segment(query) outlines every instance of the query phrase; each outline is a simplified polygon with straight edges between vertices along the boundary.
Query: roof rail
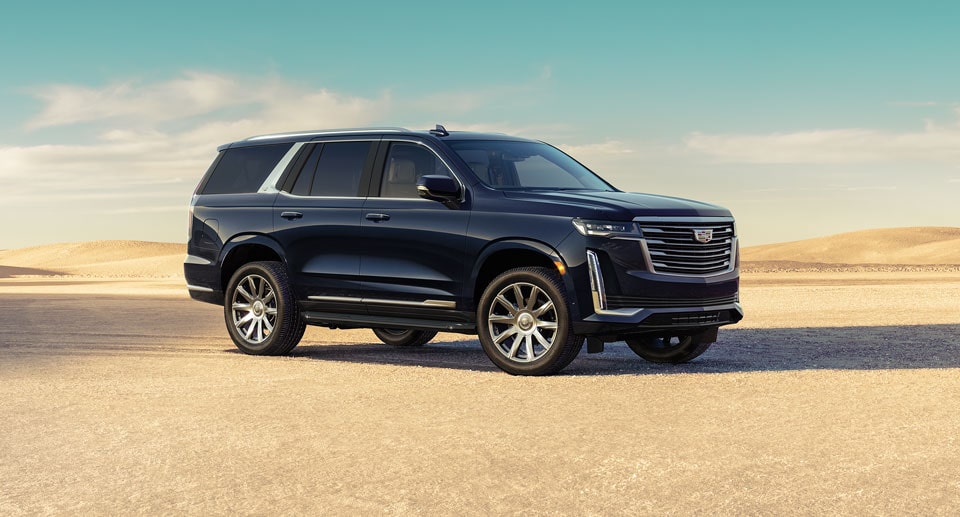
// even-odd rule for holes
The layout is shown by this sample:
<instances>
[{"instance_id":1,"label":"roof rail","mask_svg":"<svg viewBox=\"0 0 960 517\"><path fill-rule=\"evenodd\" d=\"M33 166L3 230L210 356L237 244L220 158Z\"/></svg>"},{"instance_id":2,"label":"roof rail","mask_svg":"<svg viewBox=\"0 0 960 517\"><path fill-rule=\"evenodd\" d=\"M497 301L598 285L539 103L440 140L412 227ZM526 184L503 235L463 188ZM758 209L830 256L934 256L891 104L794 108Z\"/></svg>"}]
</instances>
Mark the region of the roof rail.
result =
<instances>
[{"instance_id":1,"label":"roof rail","mask_svg":"<svg viewBox=\"0 0 960 517\"><path fill-rule=\"evenodd\" d=\"M438 124L437 124L435 129L433 129L429 130L430 133L439 136L443 137L444 136L449 136L449 132L442 125Z\"/></svg>"},{"instance_id":2,"label":"roof rail","mask_svg":"<svg viewBox=\"0 0 960 517\"><path fill-rule=\"evenodd\" d=\"M411 132L407 129L399 127L368 127L364 128L350 128L304 131L280 133L251 136L244 141L251 141L275 138L309 136L317 136L329 134L359 133L382 132L400 133Z\"/></svg>"}]
</instances>

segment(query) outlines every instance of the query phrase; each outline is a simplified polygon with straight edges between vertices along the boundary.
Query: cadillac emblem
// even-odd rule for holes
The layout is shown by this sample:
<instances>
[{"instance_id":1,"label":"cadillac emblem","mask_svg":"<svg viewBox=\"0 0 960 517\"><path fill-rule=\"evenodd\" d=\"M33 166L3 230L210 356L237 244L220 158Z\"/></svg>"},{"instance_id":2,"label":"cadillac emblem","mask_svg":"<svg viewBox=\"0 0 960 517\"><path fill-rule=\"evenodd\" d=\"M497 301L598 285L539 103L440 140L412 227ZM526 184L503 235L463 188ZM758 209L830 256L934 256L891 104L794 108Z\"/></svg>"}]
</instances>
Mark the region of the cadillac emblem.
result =
<instances>
[{"instance_id":1,"label":"cadillac emblem","mask_svg":"<svg viewBox=\"0 0 960 517\"><path fill-rule=\"evenodd\" d=\"M713 229L693 229L694 237L697 242L704 243L709 243L713 238Z\"/></svg>"}]
</instances>

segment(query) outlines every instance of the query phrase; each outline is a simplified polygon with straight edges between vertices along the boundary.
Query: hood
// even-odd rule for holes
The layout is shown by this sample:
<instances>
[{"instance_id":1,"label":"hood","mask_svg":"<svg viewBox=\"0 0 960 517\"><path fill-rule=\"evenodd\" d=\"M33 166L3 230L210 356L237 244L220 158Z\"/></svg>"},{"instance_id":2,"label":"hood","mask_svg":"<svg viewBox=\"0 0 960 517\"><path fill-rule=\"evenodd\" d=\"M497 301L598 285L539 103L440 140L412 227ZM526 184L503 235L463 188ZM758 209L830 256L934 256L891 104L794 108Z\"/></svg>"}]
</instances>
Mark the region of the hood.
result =
<instances>
[{"instance_id":1,"label":"hood","mask_svg":"<svg viewBox=\"0 0 960 517\"><path fill-rule=\"evenodd\" d=\"M592 217L601 217L613 220L630 220L639 216L681 216L706 217L710 216L731 217L730 211L719 206L692 200L649 194L622 192L594 191L503 191L505 196L510 199L566 206L577 212L592 208ZM578 213L573 215L587 215Z\"/></svg>"}]
</instances>

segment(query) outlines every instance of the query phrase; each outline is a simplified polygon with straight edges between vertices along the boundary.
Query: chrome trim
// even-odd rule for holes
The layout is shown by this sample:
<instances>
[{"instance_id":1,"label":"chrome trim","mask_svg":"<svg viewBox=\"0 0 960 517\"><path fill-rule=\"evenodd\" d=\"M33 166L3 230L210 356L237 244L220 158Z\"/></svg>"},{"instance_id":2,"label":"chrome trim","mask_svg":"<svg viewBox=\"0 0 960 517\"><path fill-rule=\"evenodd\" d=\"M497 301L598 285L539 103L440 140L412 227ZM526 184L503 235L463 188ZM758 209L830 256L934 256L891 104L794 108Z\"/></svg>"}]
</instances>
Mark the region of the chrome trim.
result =
<instances>
[{"instance_id":1,"label":"chrome trim","mask_svg":"<svg viewBox=\"0 0 960 517\"><path fill-rule=\"evenodd\" d=\"M186 264L207 265L211 265L215 262L199 256L188 254L183 262Z\"/></svg>"},{"instance_id":2,"label":"chrome trim","mask_svg":"<svg viewBox=\"0 0 960 517\"><path fill-rule=\"evenodd\" d=\"M296 142L292 146L267 177L258 189L258 193L274 193L279 192L275 185L276 182L305 143L303 142Z\"/></svg>"},{"instance_id":3,"label":"chrome trim","mask_svg":"<svg viewBox=\"0 0 960 517\"><path fill-rule=\"evenodd\" d=\"M638 216L633 219L634 222L665 223L689 223L693 224L704 223L734 223L734 218L730 216Z\"/></svg>"},{"instance_id":4,"label":"chrome trim","mask_svg":"<svg viewBox=\"0 0 960 517\"><path fill-rule=\"evenodd\" d=\"M352 128L324 130L317 130L259 135L250 137L244 141L253 141L276 138L285 138L307 136L319 136L333 134L381 133L392 133L411 132L410 130L398 127L373 127L369 128Z\"/></svg>"},{"instance_id":5,"label":"chrome trim","mask_svg":"<svg viewBox=\"0 0 960 517\"><path fill-rule=\"evenodd\" d=\"M597 255L594 251L588 249L586 252L590 282L590 287L595 311L599 313L607 309L607 305L605 289Z\"/></svg>"},{"instance_id":6,"label":"chrome trim","mask_svg":"<svg viewBox=\"0 0 960 517\"><path fill-rule=\"evenodd\" d=\"M206 292L214 292L214 290L210 288L199 286L188 284L187 285L187 289L191 291Z\"/></svg>"},{"instance_id":7,"label":"chrome trim","mask_svg":"<svg viewBox=\"0 0 960 517\"><path fill-rule=\"evenodd\" d=\"M308 296L308 300L320 301L358 303L390 305L419 307L442 308L452 309L456 307L455 301L434 300L414 301L368 298L329 296Z\"/></svg>"},{"instance_id":8,"label":"chrome trim","mask_svg":"<svg viewBox=\"0 0 960 517\"><path fill-rule=\"evenodd\" d=\"M583 321L594 322L600 321L605 322L634 323L639 323L632 321L627 321L647 311L650 311L650 315L658 313L668 314L688 312L693 308L693 312L707 312L725 310L735 310L742 315L743 313L742 305L736 302L726 304L705 306L677 307L664 311L660 311L655 309L631 308L615 309L603 311L586 317ZM626 320L618 321L612 321L608 319L598 319L597 316L606 317L615 317L626 318Z\"/></svg>"},{"instance_id":9,"label":"chrome trim","mask_svg":"<svg viewBox=\"0 0 960 517\"><path fill-rule=\"evenodd\" d=\"M734 236L732 237L730 257L730 270L733 270L736 266L738 259L737 255L739 251L738 237L736 235L734 229Z\"/></svg>"},{"instance_id":10,"label":"chrome trim","mask_svg":"<svg viewBox=\"0 0 960 517\"><path fill-rule=\"evenodd\" d=\"M355 297L326 296L308 296L309 300L321 301L338 302L361 303L363 298Z\"/></svg>"},{"instance_id":11,"label":"chrome trim","mask_svg":"<svg viewBox=\"0 0 960 517\"><path fill-rule=\"evenodd\" d=\"M657 271L645 239L640 241L641 252L646 262L647 266L652 273L659 275L684 277L707 278L727 274L734 270L736 266L736 255L738 247L738 241L736 236L731 237L731 250L727 269L705 274L696 274L674 273Z\"/></svg>"},{"instance_id":12,"label":"chrome trim","mask_svg":"<svg viewBox=\"0 0 960 517\"><path fill-rule=\"evenodd\" d=\"M726 269L705 274L687 273L675 273L658 271L655 264L647 243L647 236L645 235L639 240L641 251L649 271L657 275L683 277L708 278L728 274L736 268L736 257L738 246L738 239L736 235L736 227L734 218L729 216L684 216L680 217L658 216L638 216L632 220L640 225L641 234L643 234L642 223L658 224L663 223L698 224L730 224L733 233L730 237L728 264Z\"/></svg>"},{"instance_id":13,"label":"chrome trim","mask_svg":"<svg viewBox=\"0 0 960 517\"><path fill-rule=\"evenodd\" d=\"M395 305L404 306L431 307L444 308L454 308L456 304L452 301L432 300L425 300L421 302L401 300L377 299L363 298L361 302L371 304Z\"/></svg>"},{"instance_id":14,"label":"chrome trim","mask_svg":"<svg viewBox=\"0 0 960 517\"><path fill-rule=\"evenodd\" d=\"M426 306L444 308L451 308L451 309L456 307L456 302L452 301L434 300L426 300L422 303Z\"/></svg>"}]
</instances>

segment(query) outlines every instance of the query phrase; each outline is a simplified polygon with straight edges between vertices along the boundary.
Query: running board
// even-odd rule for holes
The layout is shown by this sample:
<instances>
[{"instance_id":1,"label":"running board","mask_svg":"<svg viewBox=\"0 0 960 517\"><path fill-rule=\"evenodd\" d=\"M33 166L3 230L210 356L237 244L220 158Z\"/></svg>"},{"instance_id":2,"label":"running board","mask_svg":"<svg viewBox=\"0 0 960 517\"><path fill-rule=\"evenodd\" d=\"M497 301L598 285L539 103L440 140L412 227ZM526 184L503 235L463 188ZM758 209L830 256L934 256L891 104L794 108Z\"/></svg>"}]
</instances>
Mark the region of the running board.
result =
<instances>
[{"instance_id":1,"label":"running board","mask_svg":"<svg viewBox=\"0 0 960 517\"><path fill-rule=\"evenodd\" d=\"M308 311L302 313L302 317L308 324L341 328L390 328L444 330L458 332L474 332L477 326L473 323L437 320L379 316L331 313Z\"/></svg>"}]
</instances>

